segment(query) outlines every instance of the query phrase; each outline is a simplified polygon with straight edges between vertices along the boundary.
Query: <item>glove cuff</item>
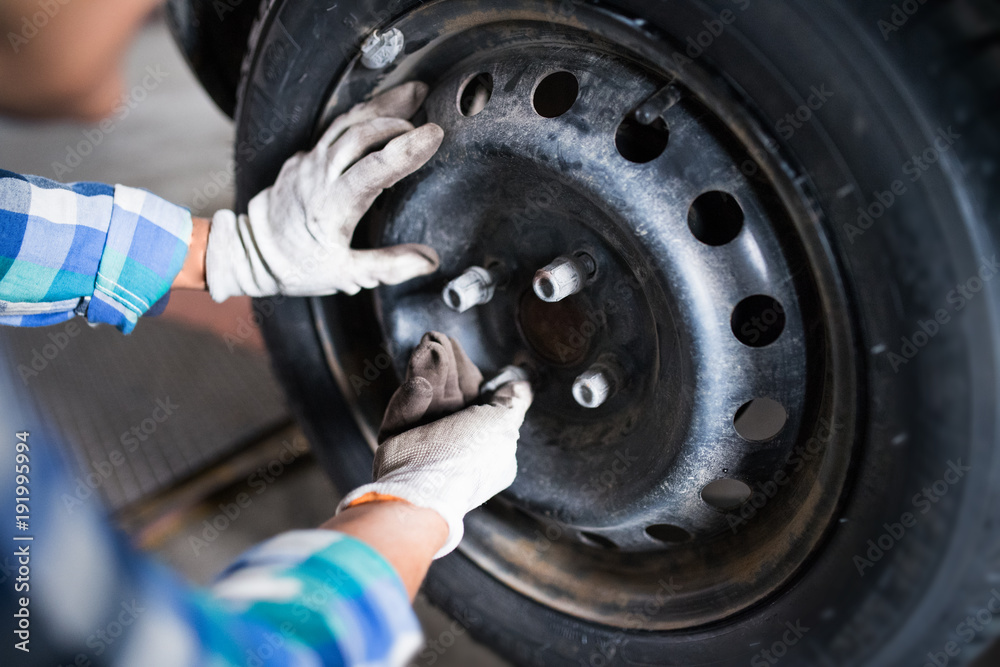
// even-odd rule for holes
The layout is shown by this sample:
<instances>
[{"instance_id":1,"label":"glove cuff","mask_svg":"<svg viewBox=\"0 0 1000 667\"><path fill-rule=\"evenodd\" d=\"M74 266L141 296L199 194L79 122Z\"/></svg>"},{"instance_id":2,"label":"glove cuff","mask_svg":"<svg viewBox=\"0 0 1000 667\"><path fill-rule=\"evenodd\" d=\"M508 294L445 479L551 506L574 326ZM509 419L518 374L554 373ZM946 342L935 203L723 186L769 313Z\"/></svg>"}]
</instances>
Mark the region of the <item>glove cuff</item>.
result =
<instances>
[{"instance_id":1,"label":"glove cuff","mask_svg":"<svg viewBox=\"0 0 1000 667\"><path fill-rule=\"evenodd\" d=\"M278 284L266 266L250 223L251 218L247 215L237 215L231 210L219 210L213 217L209 235L206 256L206 282L212 299L220 303L233 296L265 297L279 294ZM254 218L266 218L270 191L264 190L250 202L249 209Z\"/></svg>"},{"instance_id":2,"label":"glove cuff","mask_svg":"<svg viewBox=\"0 0 1000 667\"><path fill-rule=\"evenodd\" d=\"M449 527L449 535L445 545L433 556L436 560L451 553L460 543L464 535L464 514L455 512L446 507L444 503L424 497L418 493L414 493L411 486L387 482L375 482L356 489L343 498L337 508L336 514L348 509L353 503L369 494L394 497L416 507L433 510L444 518ZM399 507L401 521L405 519L406 506Z\"/></svg>"},{"instance_id":3,"label":"glove cuff","mask_svg":"<svg viewBox=\"0 0 1000 667\"><path fill-rule=\"evenodd\" d=\"M236 214L229 210L219 210L213 217L208 239L206 255L206 281L209 292L214 301L221 303L232 296L242 295L238 281L234 275L233 256L233 248L239 246L238 233L238 220Z\"/></svg>"}]
</instances>

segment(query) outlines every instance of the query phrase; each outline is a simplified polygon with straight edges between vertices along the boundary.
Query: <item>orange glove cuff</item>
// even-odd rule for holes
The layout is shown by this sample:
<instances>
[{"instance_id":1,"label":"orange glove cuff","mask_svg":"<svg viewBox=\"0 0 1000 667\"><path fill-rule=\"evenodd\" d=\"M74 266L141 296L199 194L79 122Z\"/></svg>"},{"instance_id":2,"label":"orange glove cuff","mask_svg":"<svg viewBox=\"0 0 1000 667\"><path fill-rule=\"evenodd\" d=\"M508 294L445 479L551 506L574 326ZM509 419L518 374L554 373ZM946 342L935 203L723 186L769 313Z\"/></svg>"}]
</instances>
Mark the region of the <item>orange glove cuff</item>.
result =
<instances>
[{"instance_id":1,"label":"orange glove cuff","mask_svg":"<svg viewBox=\"0 0 1000 667\"><path fill-rule=\"evenodd\" d=\"M369 492L352 501L352 502L347 505L347 508L356 507L365 504L375 502L408 502L403 499L395 496L373 492Z\"/></svg>"}]
</instances>

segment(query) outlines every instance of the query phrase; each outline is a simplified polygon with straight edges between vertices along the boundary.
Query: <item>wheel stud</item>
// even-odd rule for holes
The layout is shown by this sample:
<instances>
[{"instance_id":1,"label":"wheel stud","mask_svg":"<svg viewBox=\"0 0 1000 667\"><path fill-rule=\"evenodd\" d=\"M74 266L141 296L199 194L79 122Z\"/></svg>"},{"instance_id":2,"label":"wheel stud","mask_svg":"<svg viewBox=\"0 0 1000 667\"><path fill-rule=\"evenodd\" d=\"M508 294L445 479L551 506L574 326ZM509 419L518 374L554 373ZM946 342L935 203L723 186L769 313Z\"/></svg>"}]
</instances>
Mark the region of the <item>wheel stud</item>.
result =
<instances>
[{"instance_id":1,"label":"wheel stud","mask_svg":"<svg viewBox=\"0 0 1000 667\"><path fill-rule=\"evenodd\" d=\"M596 271L596 265L592 257L584 252L573 256L560 256L548 265L536 272L533 281L533 288L535 293L541 300L551 303L559 302L582 290L586 282Z\"/></svg>"},{"instance_id":2,"label":"wheel stud","mask_svg":"<svg viewBox=\"0 0 1000 667\"><path fill-rule=\"evenodd\" d=\"M572 390L573 396L577 403L583 407L590 409L598 408L614 395L621 385L621 370L611 358L603 357L586 371L577 377L574 382Z\"/></svg>"},{"instance_id":3,"label":"wheel stud","mask_svg":"<svg viewBox=\"0 0 1000 667\"><path fill-rule=\"evenodd\" d=\"M510 365L502 369L497 376L481 385L480 394L485 395L494 392L499 388L507 383L524 381L531 382L532 376L531 372L525 367L517 365Z\"/></svg>"},{"instance_id":4,"label":"wheel stud","mask_svg":"<svg viewBox=\"0 0 1000 667\"><path fill-rule=\"evenodd\" d=\"M498 272L485 269L477 266L469 268L461 275L448 283L441 294L446 306L459 313L463 313L476 306L487 303L493 298L499 278Z\"/></svg>"}]
</instances>

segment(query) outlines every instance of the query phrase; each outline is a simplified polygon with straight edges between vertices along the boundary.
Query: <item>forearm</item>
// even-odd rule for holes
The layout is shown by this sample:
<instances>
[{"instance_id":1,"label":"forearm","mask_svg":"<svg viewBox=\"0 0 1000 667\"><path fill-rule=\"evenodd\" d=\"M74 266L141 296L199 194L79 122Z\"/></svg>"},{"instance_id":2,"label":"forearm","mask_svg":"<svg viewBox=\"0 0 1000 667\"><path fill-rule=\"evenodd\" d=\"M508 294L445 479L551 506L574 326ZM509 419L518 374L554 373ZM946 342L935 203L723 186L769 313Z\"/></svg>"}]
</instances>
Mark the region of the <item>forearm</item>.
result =
<instances>
[{"instance_id":1,"label":"forearm","mask_svg":"<svg viewBox=\"0 0 1000 667\"><path fill-rule=\"evenodd\" d=\"M172 289L207 290L206 275L206 258L208 239L211 223L209 219L192 217L193 226L191 239L183 267L172 283Z\"/></svg>"},{"instance_id":2,"label":"forearm","mask_svg":"<svg viewBox=\"0 0 1000 667\"><path fill-rule=\"evenodd\" d=\"M322 525L321 528L340 532L362 541L380 554L398 573L412 601L425 578L434 556L446 543L448 536L448 525L436 511L418 507L402 501L386 501L382 502L371 502L348 508Z\"/></svg>"}]
</instances>

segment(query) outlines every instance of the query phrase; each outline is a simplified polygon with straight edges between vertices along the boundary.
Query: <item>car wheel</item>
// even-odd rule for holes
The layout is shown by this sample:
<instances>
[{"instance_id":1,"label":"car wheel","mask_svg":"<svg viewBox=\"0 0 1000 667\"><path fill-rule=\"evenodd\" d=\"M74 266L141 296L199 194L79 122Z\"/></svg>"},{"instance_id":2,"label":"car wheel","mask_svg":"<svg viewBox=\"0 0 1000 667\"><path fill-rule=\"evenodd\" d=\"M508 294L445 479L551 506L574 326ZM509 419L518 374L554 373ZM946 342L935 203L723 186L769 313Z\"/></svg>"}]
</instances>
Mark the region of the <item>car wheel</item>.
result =
<instances>
[{"instance_id":1,"label":"car wheel","mask_svg":"<svg viewBox=\"0 0 1000 667\"><path fill-rule=\"evenodd\" d=\"M275 365L323 464L344 491L369 481L375 430L414 344L427 329L456 336L488 376L516 359L534 373L539 391L519 441L519 478L509 490L466 518L466 537L456 553L434 564L425 588L430 598L516 664L811 665L962 664L996 634L1000 575L997 433L997 122L1000 12L991 3L690 1L352 0L337 6L275 1L266 3L253 31L236 110L239 205L272 182L286 157L309 146L330 119L376 91L415 78L433 89L421 115L445 128L445 143L429 165L379 198L355 239L360 246L427 242L442 256L439 274L359 296L257 302ZM441 293L472 266L491 283L492 298L462 312ZM359 57L361 43L377 29L406 44L381 53L388 65ZM572 276L540 285L535 274L558 259ZM418 660L432 665L439 654L428 648Z\"/></svg>"}]
</instances>

